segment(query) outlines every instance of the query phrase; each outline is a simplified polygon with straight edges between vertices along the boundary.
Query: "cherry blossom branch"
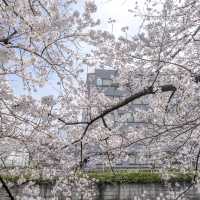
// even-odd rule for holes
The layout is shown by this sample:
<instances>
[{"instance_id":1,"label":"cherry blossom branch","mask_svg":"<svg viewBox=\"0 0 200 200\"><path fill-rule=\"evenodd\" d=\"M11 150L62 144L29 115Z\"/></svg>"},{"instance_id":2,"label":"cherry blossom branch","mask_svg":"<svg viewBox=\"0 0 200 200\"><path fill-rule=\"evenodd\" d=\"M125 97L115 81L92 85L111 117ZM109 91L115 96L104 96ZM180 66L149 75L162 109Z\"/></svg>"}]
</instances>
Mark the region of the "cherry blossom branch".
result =
<instances>
[{"instance_id":1,"label":"cherry blossom branch","mask_svg":"<svg viewBox=\"0 0 200 200\"><path fill-rule=\"evenodd\" d=\"M80 138L71 143L73 144L77 143L81 141L82 141L88 130L91 125L95 122L100 119L101 119L105 118L103 117L116 110L117 110L122 107L125 106L131 102L132 102L135 100L147 95L154 94L158 91L154 89L155 88L151 86L146 88L134 94L120 102L107 109L105 109L102 113L98 115L94 118L90 120L90 121L86 123L87 125L84 130ZM170 84L168 84L166 85L160 86L160 92L173 92L177 90L175 86ZM68 123L63 120L60 119L59 121L63 122L66 125L83 124L83 122L74 122ZM65 148L69 145L66 145L62 148Z\"/></svg>"},{"instance_id":2,"label":"cherry blossom branch","mask_svg":"<svg viewBox=\"0 0 200 200\"><path fill-rule=\"evenodd\" d=\"M9 197L11 200L15 200L10 190L5 182L2 177L1 175L0 177L0 181L2 185L6 191L9 196Z\"/></svg>"},{"instance_id":3,"label":"cherry blossom branch","mask_svg":"<svg viewBox=\"0 0 200 200\"><path fill-rule=\"evenodd\" d=\"M176 57L183 49L185 49L186 46L190 43L200 30L200 24L196 29L192 35L191 33L191 38L190 38L184 43L183 47L179 48L171 57L172 59Z\"/></svg>"},{"instance_id":4,"label":"cherry blossom branch","mask_svg":"<svg viewBox=\"0 0 200 200\"><path fill-rule=\"evenodd\" d=\"M163 60L152 59L144 58L137 56L130 56L133 58L138 60L142 60L148 62L156 62L156 64L159 60L160 63L173 65L183 69L187 71L192 74L192 71L185 66L181 64L169 61Z\"/></svg>"},{"instance_id":5,"label":"cherry blossom branch","mask_svg":"<svg viewBox=\"0 0 200 200\"><path fill-rule=\"evenodd\" d=\"M102 119L102 120L105 127L110 131L111 131L111 130L108 126L103 116Z\"/></svg>"},{"instance_id":6,"label":"cherry blossom branch","mask_svg":"<svg viewBox=\"0 0 200 200\"><path fill-rule=\"evenodd\" d=\"M71 125L75 125L88 124L88 122L83 122L85 121L81 122L77 121L78 122L67 122L63 119L59 117L60 118L55 118L57 117L52 114L53 113L48 113L48 116L50 116L57 119L57 120L61 122L67 126Z\"/></svg>"},{"instance_id":7,"label":"cherry blossom branch","mask_svg":"<svg viewBox=\"0 0 200 200\"><path fill-rule=\"evenodd\" d=\"M174 199L177 200L183 196L192 186L196 184L197 173L198 171L198 167L200 156L200 147L198 153L196 157L195 168L195 174L193 178L192 183L188 186L186 190L185 190Z\"/></svg>"},{"instance_id":8,"label":"cherry blossom branch","mask_svg":"<svg viewBox=\"0 0 200 200\"><path fill-rule=\"evenodd\" d=\"M23 21L25 22L28 27L29 25L29 27L32 31L32 26L23 18L25 17L23 17L17 13L14 9L13 7L13 13ZM6 0L2 0L6 7L10 6L9 5L7 1Z\"/></svg>"},{"instance_id":9,"label":"cherry blossom branch","mask_svg":"<svg viewBox=\"0 0 200 200\"><path fill-rule=\"evenodd\" d=\"M14 32L9 35L5 38L0 38L0 42L6 44L4 45L10 44L10 41L15 34L17 34L17 32L15 29Z\"/></svg>"}]
</instances>

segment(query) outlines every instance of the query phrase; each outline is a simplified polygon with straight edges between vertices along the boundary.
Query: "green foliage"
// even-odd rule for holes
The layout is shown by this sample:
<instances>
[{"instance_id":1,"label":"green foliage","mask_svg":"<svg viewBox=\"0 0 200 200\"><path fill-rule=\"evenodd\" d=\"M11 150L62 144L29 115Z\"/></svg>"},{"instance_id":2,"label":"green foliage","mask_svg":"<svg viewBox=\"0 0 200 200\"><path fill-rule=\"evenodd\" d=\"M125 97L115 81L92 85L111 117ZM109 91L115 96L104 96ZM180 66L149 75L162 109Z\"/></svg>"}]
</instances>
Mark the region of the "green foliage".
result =
<instances>
[{"instance_id":1,"label":"green foliage","mask_svg":"<svg viewBox=\"0 0 200 200\"><path fill-rule=\"evenodd\" d=\"M145 171L126 170L128 171L117 171L114 173L111 171L93 171L88 173L87 176L90 179L95 179L96 182L101 183L106 183L110 184L119 183L136 183L140 184L149 183L159 183L168 182L172 183L179 182L191 182L195 173L191 173L193 172L184 173L176 171L172 171L165 173L168 174L168 179L165 178L164 175L159 172ZM33 181L39 184L43 184L52 183L56 181L56 179L52 180L48 179L43 179L42 177L33 179L30 175L25 175L24 178L25 181ZM3 175L2 177L6 182L10 182L17 183L20 177L19 176L15 176ZM82 177L86 177L84 173L79 173L78 177L79 176Z\"/></svg>"},{"instance_id":2,"label":"green foliage","mask_svg":"<svg viewBox=\"0 0 200 200\"><path fill-rule=\"evenodd\" d=\"M111 184L118 183L139 183L137 184L144 183L162 183L166 181L163 177L162 178L162 174L158 172L142 171L132 171L128 170L130 171L117 171L114 173L110 171L98 172L97 171L89 172L88 175L91 178L93 178L97 180L97 182L102 183L107 183ZM173 182L171 183L178 182L191 182L193 177L193 174L191 173L186 173L184 174L180 172L169 173L169 180L168 178L167 182Z\"/></svg>"},{"instance_id":3,"label":"green foliage","mask_svg":"<svg viewBox=\"0 0 200 200\"><path fill-rule=\"evenodd\" d=\"M36 183L37 184L47 184L54 183L56 179L56 178L52 180L53 179L45 179L41 177L39 178L33 178L29 175L24 175L26 176L23 176L24 181L22 182L27 182L32 181ZM13 183L17 184L18 182L21 178L20 176L3 175L2 175L1 177L2 177L4 181Z\"/></svg>"},{"instance_id":4,"label":"green foliage","mask_svg":"<svg viewBox=\"0 0 200 200\"><path fill-rule=\"evenodd\" d=\"M108 172L93 172L89 173L89 177L92 178L94 178L98 180L98 182L105 183L159 183L161 182L161 178L160 174L156 173L148 172L144 172L138 171L140 172L130 171L119 171L115 172L115 174L112 172L106 171Z\"/></svg>"}]
</instances>

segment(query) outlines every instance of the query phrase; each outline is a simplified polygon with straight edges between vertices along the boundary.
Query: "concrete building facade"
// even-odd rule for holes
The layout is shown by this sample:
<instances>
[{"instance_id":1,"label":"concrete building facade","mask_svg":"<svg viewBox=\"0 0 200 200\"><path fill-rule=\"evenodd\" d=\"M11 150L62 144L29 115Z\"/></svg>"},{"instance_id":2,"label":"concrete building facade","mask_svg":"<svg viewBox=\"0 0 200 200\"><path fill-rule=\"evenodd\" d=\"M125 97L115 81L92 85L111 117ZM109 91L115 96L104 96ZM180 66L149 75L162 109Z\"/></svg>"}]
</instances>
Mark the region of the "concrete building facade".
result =
<instances>
[{"instance_id":1,"label":"concrete building facade","mask_svg":"<svg viewBox=\"0 0 200 200\"><path fill-rule=\"evenodd\" d=\"M95 89L111 99L124 99L125 97L130 95L128 92L119 88L119 84L117 83L116 78L118 74L116 70L95 69L94 73L88 73L86 82L88 94L89 97L93 95L92 90ZM121 131L126 133L129 126L137 128L144 126L144 121L136 118L134 114L136 108L148 109L148 104L143 101L138 101L128 105L128 109L125 110L121 109L117 110L112 113L113 114L114 126L121 123ZM141 160L139 154L145 149L139 144L135 145L134 144L134 148L130 146L128 150L129 157L128 160L122 160L117 163L113 164L115 168L149 168L153 167L153 165L148 158L151 156L147 150L147 155L145 160ZM95 165L97 166L92 166L95 168L101 168L105 167L101 161Z\"/></svg>"}]
</instances>

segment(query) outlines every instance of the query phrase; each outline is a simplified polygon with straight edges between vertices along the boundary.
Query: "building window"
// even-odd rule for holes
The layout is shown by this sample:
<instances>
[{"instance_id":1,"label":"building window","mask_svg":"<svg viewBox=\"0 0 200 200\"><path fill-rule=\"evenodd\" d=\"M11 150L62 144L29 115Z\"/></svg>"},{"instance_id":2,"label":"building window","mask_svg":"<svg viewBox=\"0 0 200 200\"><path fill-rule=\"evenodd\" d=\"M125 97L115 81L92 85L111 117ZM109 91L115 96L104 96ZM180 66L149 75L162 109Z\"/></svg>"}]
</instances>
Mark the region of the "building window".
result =
<instances>
[{"instance_id":1,"label":"building window","mask_svg":"<svg viewBox=\"0 0 200 200\"><path fill-rule=\"evenodd\" d=\"M102 79L101 78L97 78L96 82L97 86L102 86Z\"/></svg>"},{"instance_id":2,"label":"building window","mask_svg":"<svg viewBox=\"0 0 200 200\"><path fill-rule=\"evenodd\" d=\"M127 113L127 122L129 123L133 123L134 122L134 118L133 113Z\"/></svg>"},{"instance_id":3,"label":"building window","mask_svg":"<svg viewBox=\"0 0 200 200\"><path fill-rule=\"evenodd\" d=\"M103 86L110 86L112 84L112 80L106 79L104 79L103 82Z\"/></svg>"}]
</instances>

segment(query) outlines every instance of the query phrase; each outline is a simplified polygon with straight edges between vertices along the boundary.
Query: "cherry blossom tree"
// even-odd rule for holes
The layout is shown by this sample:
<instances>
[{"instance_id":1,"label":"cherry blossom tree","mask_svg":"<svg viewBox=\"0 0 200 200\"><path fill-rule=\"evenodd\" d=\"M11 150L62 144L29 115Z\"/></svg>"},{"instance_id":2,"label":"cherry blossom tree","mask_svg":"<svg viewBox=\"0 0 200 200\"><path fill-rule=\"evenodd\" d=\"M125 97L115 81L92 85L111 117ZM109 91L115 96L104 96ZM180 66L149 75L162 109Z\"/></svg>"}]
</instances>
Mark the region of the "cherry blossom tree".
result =
<instances>
[{"instance_id":1,"label":"cherry blossom tree","mask_svg":"<svg viewBox=\"0 0 200 200\"><path fill-rule=\"evenodd\" d=\"M158 148L156 157L166 157L168 162L166 151L161 151L172 146L172 154L176 154L185 168L189 167L188 159L180 159L180 156L192 157L197 168L198 154L198 94L199 81L198 56L199 31L198 16L198 1L145 1L145 8L139 6L137 2L134 8L128 10L135 16L140 16L143 20L141 27L138 34L133 37L128 31L128 27L122 28L122 36L117 39L110 33L93 30L90 31L91 41L96 47L87 57L84 63L98 67L109 67L116 70L118 74L116 80L119 84L119 88L127 91L126 96L116 102L95 91L88 98L88 102L86 102L86 107L90 106L89 119L85 122L75 123L78 125L85 123L85 128L78 140L73 143L86 141L89 143L94 140L98 143L109 143L109 149L115 149L123 147L126 148L136 143L142 142L148 145L152 144ZM122 108L128 111L128 105L137 101L143 102L148 104L147 109L141 108L137 108L134 112L135 117L142 119L143 123L142 127L129 129L126 134L120 134L121 130L120 126L112 128L112 112ZM75 124L65 121L64 124L70 126ZM115 144L119 142L120 146Z\"/></svg>"},{"instance_id":2,"label":"cherry blossom tree","mask_svg":"<svg viewBox=\"0 0 200 200\"><path fill-rule=\"evenodd\" d=\"M136 144L143 144L149 147L153 155L153 159L157 159L164 168L171 166L171 163L180 163L176 166L184 170L193 168L196 172L194 178L194 183L197 179L197 174L199 163L200 148L198 143L199 133L199 117L198 113L199 105L199 39L199 1L172 1L167 0L165 1L145 1L145 8L136 3L135 8L128 10L135 16L140 16L143 20L139 33L135 36L130 35L127 27L122 28L123 35L116 40L109 32L104 34L105 39L99 36L99 31L91 30L91 35L96 41L96 48L88 57L88 64L94 58L96 58L94 65L97 67L109 67L116 70L119 76L115 79L119 84L119 88L128 91L125 97L115 102L107 98L101 94L97 95L94 93L95 98L90 97L88 105L94 104L93 109L90 109L89 117L84 130L79 140L88 143L95 142L101 145L102 151L109 159L109 155L114 154L114 158L119 158L119 154L124 159L127 155L126 149L131 148L137 148ZM148 104L147 109L141 108L137 108L134 112L134 117L143 121L143 125L137 128L130 128L122 132L122 126L113 127L112 122L112 114L114 111L122 108L128 112L130 104L139 103Z\"/></svg>"},{"instance_id":3,"label":"cherry blossom tree","mask_svg":"<svg viewBox=\"0 0 200 200\"><path fill-rule=\"evenodd\" d=\"M137 4L128 10L135 16L140 16L143 21L138 34L133 36L128 31L128 27L122 28L122 36L117 39L112 33L100 30L96 27L100 22L91 15L98 9L93 1L59 0L0 0L0 90L1 94L0 103L1 109L0 113L1 143L6 144L14 140L16 146L23 146L29 154L31 176L53 179L59 177L55 186L55 193L61 189L67 197L71 199L72 187L79 188L79 193L85 195L87 199L92 198L90 193L84 193L89 183L78 173L88 158L95 160L99 156L104 156L113 171L112 161L119 159L124 159L129 156L128 149L134 149L138 143L149 147L153 159L167 167L173 162L178 161L182 169L189 169L191 161L197 173L200 153L199 140L199 40L199 1L191 0L186 1L164 0L146 0L142 8ZM84 65L90 68L108 67L116 70L118 75L115 79L121 89L127 92L123 98L113 101L95 89L88 97L87 88L80 78L80 72ZM125 129L121 124L113 125L112 113L120 109L128 112L130 106L138 102L148 106L144 107L139 107L134 110L134 117L140 119L143 123L138 127L132 126ZM35 99L33 95L26 95L28 91L36 91L40 87L46 87L51 76L55 81L55 87L59 89L59 94L54 96L42 96L41 100ZM19 81L23 81L24 95L16 95L10 80L13 76ZM1 176L1 182L11 198L15 199ZM99 152L84 152L93 145L98 146ZM15 169L12 173L22 175L20 171ZM197 180L196 173L193 181ZM82 119L83 115L88 117ZM77 149L79 153L76 157Z\"/></svg>"},{"instance_id":4,"label":"cherry blossom tree","mask_svg":"<svg viewBox=\"0 0 200 200\"><path fill-rule=\"evenodd\" d=\"M92 15L96 10L96 6L93 1L59 0L52 1L28 0L21 1L11 0L1 0L0 5L0 54L1 114L1 141L4 145L15 145L17 149L23 147L29 155L30 163L31 176L54 179L56 177L60 177L55 188L61 188L63 185L63 191L69 199L72 191L68 185L77 185L81 195L87 182L84 181L84 177L76 176L76 169L80 161L74 155L74 148L72 144L72 139L77 137L79 131L74 127L67 129L63 129L63 124L57 120L61 117L70 121L76 121L80 116L79 109L77 109L79 105L77 97L81 99L82 87L82 83L79 77L83 56L80 49L82 44L89 43L90 34L88 30L99 24L99 20L93 20ZM38 100L26 93L37 92L37 88L44 87L48 84L49 77L53 77L55 84L59 91L58 96L45 96ZM23 86L24 90L23 95L16 95L17 91L17 87L11 84L11 80L14 76L18 83L23 82ZM11 199L15 199L2 177L0 179L2 184L8 193ZM14 170L12 174L22 176L20 183L23 182L23 176L19 170ZM62 139L59 135L62 130L65 140ZM68 148L63 149L63 145L68 145ZM88 199L90 194L85 193Z\"/></svg>"}]
</instances>

